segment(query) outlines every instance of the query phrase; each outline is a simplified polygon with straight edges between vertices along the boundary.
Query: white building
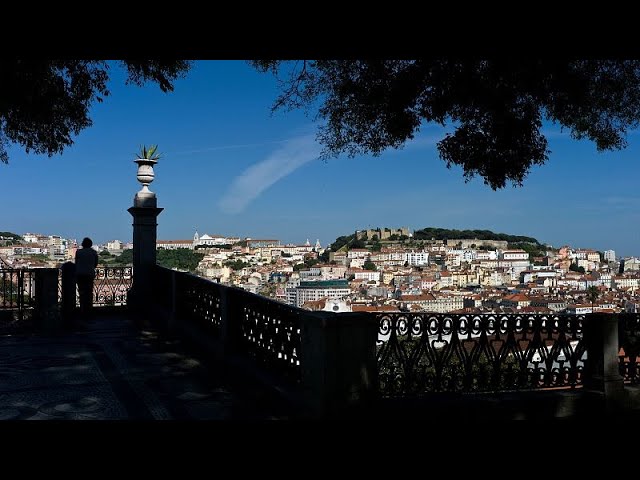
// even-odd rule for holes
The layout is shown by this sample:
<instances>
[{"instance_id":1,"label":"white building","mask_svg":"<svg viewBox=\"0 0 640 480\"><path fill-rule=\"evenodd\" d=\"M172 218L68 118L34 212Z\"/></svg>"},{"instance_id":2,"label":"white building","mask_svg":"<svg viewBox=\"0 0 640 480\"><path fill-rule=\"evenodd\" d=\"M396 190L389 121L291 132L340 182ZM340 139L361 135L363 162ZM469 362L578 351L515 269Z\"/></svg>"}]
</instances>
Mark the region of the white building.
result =
<instances>
[{"instance_id":1,"label":"white building","mask_svg":"<svg viewBox=\"0 0 640 480\"><path fill-rule=\"evenodd\" d=\"M156 240L156 249L160 249L175 250L181 248L190 249L194 248L192 241L188 240Z\"/></svg>"},{"instance_id":2,"label":"white building","mask_svg":"<svg viewBox=\"0 0 640 480\"><path fill-rule=\"evenodd\" d=\"M38 239L42 237L42 235L40 234L26 233L22 235L24 242L29 243L38 243Z\"/></svg>"},{"instance_id":3,"label":"white building","mask_svg":"<svg viewBox=\"0 0 640 480\"><path fill-rule=\"evenodd\" d=\"M380 281L380 272L378 271L374 271L364 270L362 271L356 271L354 275L355 275L355 280L376 281L376 282Z\"/></svg>"},{"instance_id":4,"label":"white building","mask_svg":"<svg viewBox=\"0 0 640 480\"><path fill-rule=\"evenodd\" d=\"M411 266L421 266L428 265L428 261L429 253L425 251L417 252L412 251L404 253L404 260Z\"/></svg>"},{"instance_id":5,"label":"white building","mask_svg":"<svg viewBox=\"0 0 640 480\"><path fill-rule=\"evenodd\" d=\"M306 282L302 281L299 286L295 288L295 306L300 307L305 303L311 301L316 301L325 297L333 299L347 297L351 292L347 280L330 280L326 281L312 281ZM292 298L289 295L289 289L287 289L288 298Z\"/></svg>"},{"instance_id":6,"label":"white building","mask_svg":"<svg viewBox=\"0 0 640 480\"><path fill-rule=\"evenodd\" d=\"M525 261L529 259L529 254L523 250L504 250L501 256L503 260L521 261Z\"/></svg>"},{"instance_id":7,"label":"white building","mask_svg":"<svg viewBox=\"0 0 640 480\"><path fill-rule=\"evenodd\" d=\"M613 250L608 250L604 252L604 260L607 261L611 261L611 262L615 261L616 256L615 255L615 251Z\"/></svg>"}]
</instances>

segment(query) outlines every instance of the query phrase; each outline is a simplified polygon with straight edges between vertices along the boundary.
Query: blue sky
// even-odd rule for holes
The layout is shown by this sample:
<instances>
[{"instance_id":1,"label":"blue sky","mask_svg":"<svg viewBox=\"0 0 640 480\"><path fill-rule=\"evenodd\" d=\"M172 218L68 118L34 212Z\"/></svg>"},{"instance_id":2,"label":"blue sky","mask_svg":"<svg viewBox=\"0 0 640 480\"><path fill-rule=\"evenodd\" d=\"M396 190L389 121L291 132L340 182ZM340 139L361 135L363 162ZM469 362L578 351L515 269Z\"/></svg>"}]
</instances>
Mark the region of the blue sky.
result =
<instances>
[{"instance_id":1,"label":"blue sky","mask_svg":"<svg viewBox=\"0 0 640 480\"><path fill-rule=\"evenodd\" d=\"M0 200L4 208L0 217L0 231L33 232L79 238L89 236L99 243L112 239L131 240L131 218L127 210L140 186L135 178L135 154L140 144L158 144L163 157L155 168L156 178L150 189L157 193L159 206L165 208L158 220L158 239L191 239L195 228L201 233L270 238L297 243L319 238L323 245L357 229L393 226L489 229L498 232L532 236L549 244L615 250L618 255L640 255L640 135L632 133L626 150L600 153L590 141L576 141L552 125L545 125L552 153L547 164L532 171L521 188L508 187L495 193L478 178L465 184L460 167L448 170L438 157L435 143L444 133L439 126L427 126L404 150L390 151L378 157L337 158L326 161L316 159L321 147L314 142L316 124L301 111L269 113L278 89L272 76L260 74L243 61L198 61L186 78L177 82L174 93L164 95L154 84L143 88L124 85L124 72L113 68L110 86L112 95L92 109L93 126L80 133L74 145L55 157L28 155L18 146L10 148L10 165L0 164Z\"/></svg>"}]
</instances>

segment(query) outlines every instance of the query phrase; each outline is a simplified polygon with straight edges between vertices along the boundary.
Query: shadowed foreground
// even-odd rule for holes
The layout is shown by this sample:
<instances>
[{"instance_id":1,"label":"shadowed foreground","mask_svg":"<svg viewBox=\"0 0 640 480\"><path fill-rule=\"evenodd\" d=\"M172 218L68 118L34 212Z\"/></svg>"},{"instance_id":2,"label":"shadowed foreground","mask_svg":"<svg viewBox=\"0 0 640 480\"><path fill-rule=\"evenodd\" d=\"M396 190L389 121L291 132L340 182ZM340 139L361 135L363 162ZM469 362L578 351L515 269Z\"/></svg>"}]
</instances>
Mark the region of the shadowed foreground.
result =
<instances>
[{"instance_id":1,"label":"shadowed foreground","mask_svg":"<svg viewBox=\"0 0 640 480\"><path fill-rule=\"evenodd\" d=\"M85 330L52 336L36 335L0 336L0 419L172 420L249 420L286 419L291 417L286 404L261 387L237 376L212 362L205 364L187 353L179 341L168 341L151 329L136 329L124 315L102 313Z\"/></svg>"}]
</instances>

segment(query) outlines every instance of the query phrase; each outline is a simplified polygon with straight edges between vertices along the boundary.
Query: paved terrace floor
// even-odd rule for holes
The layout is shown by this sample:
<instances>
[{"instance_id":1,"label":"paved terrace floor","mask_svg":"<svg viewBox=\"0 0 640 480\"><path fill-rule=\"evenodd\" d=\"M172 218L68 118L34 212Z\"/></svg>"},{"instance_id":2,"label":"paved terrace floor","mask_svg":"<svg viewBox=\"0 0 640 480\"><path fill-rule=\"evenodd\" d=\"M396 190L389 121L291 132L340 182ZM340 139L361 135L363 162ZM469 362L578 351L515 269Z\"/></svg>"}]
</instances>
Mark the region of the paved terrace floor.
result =
<instances>
[{"instance_id":1,"label":"paved terrace floor","mask_svg":"<svg viewBox=\"0 0 640 480\"><path fill-rule=\"evenodd\" d=\"M260 421L292 418L287 405L261 386L253 384L219 365L213 365L189 355L180 341L164 339L152 329L135 327L124 315L100 313L89 324L86 330L55 335L0 335L0 419L70 420L224 420Z\"/></svg>"}]
</instances>

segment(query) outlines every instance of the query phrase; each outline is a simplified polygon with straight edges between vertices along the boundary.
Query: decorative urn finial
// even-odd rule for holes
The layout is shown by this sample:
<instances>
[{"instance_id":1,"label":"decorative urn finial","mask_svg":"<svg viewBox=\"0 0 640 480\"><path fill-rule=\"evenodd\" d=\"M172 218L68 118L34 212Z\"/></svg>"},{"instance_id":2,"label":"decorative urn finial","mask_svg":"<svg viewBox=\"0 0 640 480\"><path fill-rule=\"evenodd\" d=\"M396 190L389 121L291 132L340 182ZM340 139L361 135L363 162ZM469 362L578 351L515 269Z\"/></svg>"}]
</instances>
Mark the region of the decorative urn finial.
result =
<instances>
[{"instance_id":1,"label":"decorative urn finial","mask_svg":"<svg viewBox=\"0 0 640 480\"><path fill-rule=\"evenodd\" d=\"M148 189L149 184L153 182L155 176L153 168L161 156L157 151L157 145L151 145L149 148L142 146L134 162L138 164L137 179L142 185L141 191L137 192L134 201L135 206L140 207L157 207L157 202L156 195Z\"/></svg>"}]
</instances>

